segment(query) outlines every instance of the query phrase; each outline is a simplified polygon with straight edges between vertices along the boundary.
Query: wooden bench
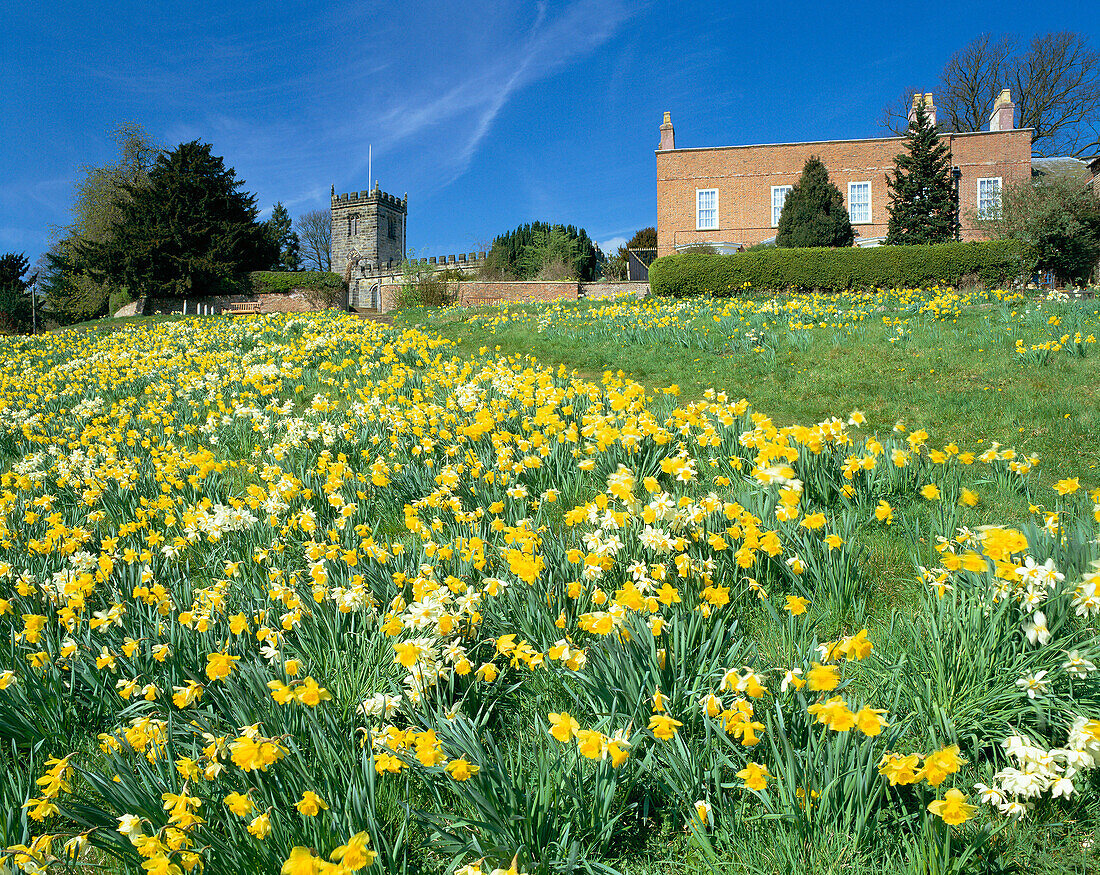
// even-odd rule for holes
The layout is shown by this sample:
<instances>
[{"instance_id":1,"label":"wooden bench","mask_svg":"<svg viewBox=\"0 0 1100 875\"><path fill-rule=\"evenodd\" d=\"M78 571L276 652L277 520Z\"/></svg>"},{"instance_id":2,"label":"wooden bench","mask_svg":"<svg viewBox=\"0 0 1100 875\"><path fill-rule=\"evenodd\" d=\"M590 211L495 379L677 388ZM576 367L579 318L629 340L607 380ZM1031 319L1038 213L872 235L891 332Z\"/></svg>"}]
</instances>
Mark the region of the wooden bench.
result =
<instances>
[{"instance_id":1,"label":"wooden bench","mask_svg":"<svg viewBox=\"0 0 1100 875\"><path fill-rule=\"evenodd\" d=\"M256 302L232 302L228 304L228 314L233 315L261 314L260 304Z\"/></svg>"}]
</instances>

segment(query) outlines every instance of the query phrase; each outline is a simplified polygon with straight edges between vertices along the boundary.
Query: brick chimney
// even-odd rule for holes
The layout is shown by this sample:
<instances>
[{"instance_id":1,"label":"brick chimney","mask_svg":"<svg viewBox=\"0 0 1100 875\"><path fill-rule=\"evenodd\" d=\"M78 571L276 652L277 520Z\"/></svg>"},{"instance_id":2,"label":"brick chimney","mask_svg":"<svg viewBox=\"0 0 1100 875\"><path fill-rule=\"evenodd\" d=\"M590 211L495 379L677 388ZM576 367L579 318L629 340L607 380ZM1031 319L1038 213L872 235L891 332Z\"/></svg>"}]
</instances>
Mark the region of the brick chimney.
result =
<instances>
[{"instance_id":1,"label":"brick chimney","mask_svg":"<svg viewBox=\"0 0 1100 875\"><path fill-rule=\"evenodd\" d=\"M670 112L665 112L663 122L660 127L660 142L658 148L659 151L670 150L675 150L674 131Z\"/></svg>"},{"instance_id":2,"label":"brick chimney","mask_svg":"<svg viewBox=\"0 0 1100 875\"><path fill-rule=\"evenodd\" d=\"M918 106L923 99L926 114L931 124L934 128L937 122L936 115L936 108L933 101L933 95L930 93L921 94L915 93L912 100L912 105L910 109L908 118L910 125L915 124Z\"/></svg>"},{"instance_id":3,"label":"brick chimney","mask_svg":"<svg viewBox=\"0 0 1100 875\"><path fill-rule=\"evenodd\" d=\"M989 126L989 131L1005 131L1014 129L1014 123L1015 105L1012 101L1010 89L1005 88L1000 93L995 102L993 111L990 117Z\"/></svg>"}]
</instances>

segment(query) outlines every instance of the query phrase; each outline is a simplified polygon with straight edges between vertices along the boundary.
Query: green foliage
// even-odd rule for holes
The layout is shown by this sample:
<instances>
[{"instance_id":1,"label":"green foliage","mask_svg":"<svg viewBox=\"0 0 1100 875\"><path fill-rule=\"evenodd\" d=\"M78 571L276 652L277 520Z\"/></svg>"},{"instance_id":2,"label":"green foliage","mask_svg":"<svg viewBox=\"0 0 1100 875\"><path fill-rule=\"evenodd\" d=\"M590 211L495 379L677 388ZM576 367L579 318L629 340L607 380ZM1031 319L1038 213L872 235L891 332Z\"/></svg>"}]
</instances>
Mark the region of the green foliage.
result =
<instances>
[{"instance_id":1,"label":"green foliage","mask_svg":"<svg viewBox=\"0 0 1100 875\"><path fill-rule=\"evenodd\" d=\"M309 290L324 291L342 288L343 282L339 275L332 272L310 271L277 272L269 271L255 271L249 274L252 291L259 293L285 293L294 290Z\"/></svg>"},{"instance_id":2,"label":"green foliage","mask_svg":"<svg viewBox=\"0 0 1100 875\"><path fill-rule=\"evenodd\" d=\"M916 102L915 117L909 128L904 145L908 153L896 155L894 176L886 175L890 200L887 245L934 244L956 239L959 233L957 192L951 174L951 158L949 146L941 140L922 99Z\"/></svg>"},{"instance_id":3,"label":"green foliage","mask_svg":"<svg viewBox=\"0 0 1100 875\"><path fill-rule=\"evenodd\" d=\"M292 230L292 223L288 212L282 202L277 202L273 208L271 217L266 224L270 239L277 252L277 256L271 267L278 271L297 271L300 266L300 242L297 233Z\"/></svg>"},{"instance_id":4,"label":"green foliage","mask_svg":"<svg viewBox=\"0 0 1100 875\"><path fill-rule=\"evenodd\" d=\"M787 196L779 220L776 239L777 247L849 247L854 239L854 232L840 191L829 179L827 169L819 157L811 156L806 162L801 176Z\"/></svg>"},{"instance_id":5,"label":"green foliage","mask_svg":"<svg viewBox=\"0 0 1100 875\"><path fill-rule=\"evenodd\" d=\"M598 250L584 230L571 225L567 226L536 222L523 225L512 231L495 238L486 259L485 270L487 274L522 280L538 278L592 280L595 276L598 259Z\"/></svg>"},{"instance_id":6,"label":"green foliage","mask_svg":"<svg viewBox=\"0 0 1100 875\"><path fill-rule=\"evenodd\" d=\"M103 294L105 287L94 281L81 268L73 250L75 238L67 238L52 245L45 255L44 271L40 279L40 293L44 299L44 309L46 317L62 325L82 321L106 314L108 307L108 300Z\"/></svg>"},{"instance_id":7,"label":"green foliage","mask_svg":"<svg viewBox=\"0 0 1100 875\"><path fill-rule=\"evenodd\" d=\"M243 184L221 158L212 154L210 145L195 140L159 156L149 175L148 185L123 184L122 189L130 200L118 202L120 217L102 242L80 242L76 251L97 278L128 288L132 293L182 297L224 292L239 287L242 273L270 264L275 254L265 225L256 221L255 196L239 191Z\"/></svg>"},{"instance_id":8,"label":"green foliage","mask_svg":"<svg viewBox=\"0 0 1100 875\"><path fill-rule=\"evenodd\" d=\"M1018 241L1022 246L1022 260L1026 272L1053 271L1060 281L1084 284L1095 271L1100 253L1100 202L1095 192L1071 178L1053 177L1037 182L1028 181L1006 186L1002 192L1001 217L985 220L996 237Z\"/></svg>"},{"instance_id":9,"label":"green foliage","mask_svg":"<svg viewBox=\"0 0 1100 875\"><path fill-rule=\"evenodd\" d=\"M464 278L464 272L456 268L440 268L414 261L404 261L403 266L403 273L401 285L398 294L397 305L399 309L423 307L443 307L454 303L457 293L456 284Z\"/></svg>"},{"instance_id":10,"label":"green foliage","mask_svg":"<svg viewBox=\"0 0 1100 875\"><path fill-rule=\"evenodd\" d=\"M604 276L613 279L626 279L628 275L628 250L649 249L657 249L657 243L656 228L651 226L639 230L604 263L603 272Z\"/></svg>"},{"instance_id":11,"label":"green foliage","mask_svg":"<svg viewBox=\"0 0 1100 875\"><path fill-rule=\"evenodd\" d=\"M108 312L112 315L118 312L119 309L133 302L134 298L129 293L124 290L112 290L110 294L109 301Z\"/></svg>"},{"instance_id":12,"label":"green foliage","mask_svg":"<svg viewBox=\"0 0 1100 875\"><path fill-rule=\"evenodd\" d=\"M949 243L922 246L857 248L763 249L729 255L682 253L661 257L650 268L650 288L655 295L681 297L704 295L722 297L740 294L746 286L758 290L807 290L840 291L852 289L905 288L958 283L977 278L988 287L1010 283L1018 277L1021 247L1014 239L989 242Z\"/></svg>"},{"instance_id":13,"label":"green foliage","mask_svg":"<svg viewBox=\"0 0 1100 875\"><path fill-rule=\"evenodd\" d=\"M87 165L80 168L84 178L76 184L72 212L72 221L64 230L64 234L47 255L47 274L44 289L46 305L54 319L64 324L108 314L110 295L117 284L91 274L77 251L81 244L102 244L120 220L123 207L130 199L129 189L148 186L149 171L162 149L140 125L126 124L117 128L113 135L118 147L118 160L100 167Z\"/></svg>"},{"instance_id":14,"label":"green foliage","mask_svg":"<svg viewBox=\"0 0 1100 875\"><path fill-rule=\"evenodd\" d=\"M25 255L9 252L0 257L0 331L19 333L27 330L31 323L31 301L28 292L34 281L25 277L30 265Z\"/></svg>"}]
</instances>

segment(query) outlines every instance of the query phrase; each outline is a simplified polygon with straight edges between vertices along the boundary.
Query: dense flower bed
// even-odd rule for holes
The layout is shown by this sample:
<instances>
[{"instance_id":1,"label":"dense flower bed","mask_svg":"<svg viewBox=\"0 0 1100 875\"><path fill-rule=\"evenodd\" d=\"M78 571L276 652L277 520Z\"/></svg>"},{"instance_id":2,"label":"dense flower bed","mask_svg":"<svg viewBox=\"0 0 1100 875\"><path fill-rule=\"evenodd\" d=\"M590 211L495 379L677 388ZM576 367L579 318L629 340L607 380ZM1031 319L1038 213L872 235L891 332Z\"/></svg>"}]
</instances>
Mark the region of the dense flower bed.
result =
<instances>
[{"instance_id":1,"label":"dense flower bed","mask_svg":"<svg viewBox=\"0 0 1100 875\"><path fill-rule=\"evenodd\" d=\"M921 854L962 859L978 845L950 841L952 829L980 815L988 825L1080 797L1096 804L1100 717L1095 618L1100 612L1099 494L1087 496L1073 477L1042 491L1034 476L1039 461L1000 447L930 446L923 430L867 433L859 410L810 426L778 427L746 402L714 393L660 415L643 386L610 375L599 385L529 360L451 357L445 339L329 314L130 325L116 332L5 340L0 425L0 724L9 776L0 789L0 831L15 867L34 874L67 857L107 853L154 873L440 868L550 873L604 864L645 817L687 826L701 845L720 849L750 829L806 836L837 832L869 848L886 827ZM867 564L867 533L908 530L914 555L912 596L896 611ZM1025 525L977 524L989 483L1029 496L1034 520ZM775 315L818 320L812 310Z\"/></svg>"}]
</instances>

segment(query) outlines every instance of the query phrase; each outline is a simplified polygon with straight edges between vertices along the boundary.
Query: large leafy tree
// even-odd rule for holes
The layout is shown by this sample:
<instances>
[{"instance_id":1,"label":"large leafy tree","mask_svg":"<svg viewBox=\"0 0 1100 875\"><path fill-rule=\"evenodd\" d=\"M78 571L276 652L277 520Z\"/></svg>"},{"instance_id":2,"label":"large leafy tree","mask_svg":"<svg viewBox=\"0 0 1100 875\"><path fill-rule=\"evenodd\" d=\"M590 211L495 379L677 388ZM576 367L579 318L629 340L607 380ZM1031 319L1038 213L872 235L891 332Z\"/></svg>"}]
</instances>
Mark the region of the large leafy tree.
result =
<instances>
[{"instance_id":1,"label":"large leafy tree","mask_svg":"<svg viewBox=\"0 0 1100 875\"><path fill-rule=\"evenodd\" d=\"M46 304L54 318L64 322L88 318L106 313L112 285L102 277L93 276L78 256L78 245L103 243L122 216L122 207L129 199L128 190L148 184L148 173L161 149L140 125L126 123L115 130L113 136L119 150L116 161L100 166L87 164L80 168L82 177L75 186L71 223L62 229L47 259L51 258L43 275Z\"/></svg>"},{"instance_id":2,"label":"large leafy tree","mask_svg":"<svg viewBox=\"0 0 1100 875\"><path fill-rule=\"evenodd\" d=\"M906 152L896 156L894 175L886 174L889 195L887 244L928 244L944 242L957 238L959 229L957 192L952 178L950 148L940 138L928 114L923 99L915 102L915 113L904 143Z\"/></svg>"},{"instance_id":3,"label":"large leafy tree","mask_svg":"<svg viewBox=\"0 0 1100 875\"><path fill-rule=\"evenodd\" d=\"M839 247L850 246L854 239L854 231L840 191L829 179L827 169L819 157L811 156L806 162L800 178L788 194L779 218L776 240L777 247Z\"/></svg>"},{"instance_id":4,"label":"large leafy tree","mask_svg":"<svg viewBox=\"0 0 1100 875\"><path fill-rule=\"evenodd\" d=\"M281 202L277 202L272 209L272 214L267 223L269 236L276 249L276 257L272 265L272 270L283 271L297 271L300 267L300 241L298 235L292 228L292 221L286 208Z\"/></svg>"},{"instance_id":5,"label":"large leafy tree","mask_svg":"<svg viewBox=\"0 0 1100 875\"><path fill-rule=\"evenodd\" d=\"M77 248L81 257L97 275L126 288L133 295L197 296L235 289L245 271L264 269L274 262L275 252L266 224L257 222L256 197L240 190L243 185L232 168L226 168L222 158L212 154L211 145L192 140L160 155L149 173L147 186L124 185L123 189L128 200L119 204L121 216L102 243L82 244Z\"/></svg>"}]
</instances>

